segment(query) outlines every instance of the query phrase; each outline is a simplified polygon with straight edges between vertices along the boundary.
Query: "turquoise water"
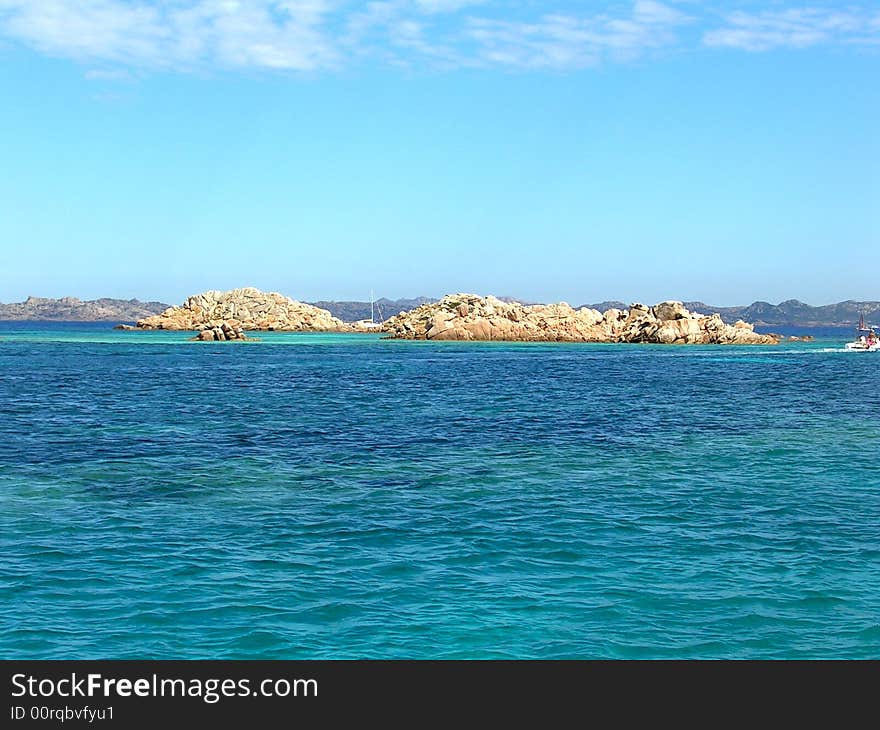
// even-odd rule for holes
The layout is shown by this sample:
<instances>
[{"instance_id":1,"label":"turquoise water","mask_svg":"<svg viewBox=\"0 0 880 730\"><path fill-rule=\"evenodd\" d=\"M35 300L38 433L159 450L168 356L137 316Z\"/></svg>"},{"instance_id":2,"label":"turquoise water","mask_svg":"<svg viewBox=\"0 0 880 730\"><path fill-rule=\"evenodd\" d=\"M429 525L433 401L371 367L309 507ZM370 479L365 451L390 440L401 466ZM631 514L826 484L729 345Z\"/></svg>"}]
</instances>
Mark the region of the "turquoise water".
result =
<instances>
[{"instance_id":1,"label":"turquoise water","mask_svg":"<svg viewBox=\"0 0 880 730\"><path fill-rule=\"evenodd\" d=\"M0 658L727 658L880 657L880 355L840 353L844 339L748 348L387 342L372 336L267 334L257 343L189 343L183 333L116 333L105 326L0 324Z\"/></svg>"}]
</instances>

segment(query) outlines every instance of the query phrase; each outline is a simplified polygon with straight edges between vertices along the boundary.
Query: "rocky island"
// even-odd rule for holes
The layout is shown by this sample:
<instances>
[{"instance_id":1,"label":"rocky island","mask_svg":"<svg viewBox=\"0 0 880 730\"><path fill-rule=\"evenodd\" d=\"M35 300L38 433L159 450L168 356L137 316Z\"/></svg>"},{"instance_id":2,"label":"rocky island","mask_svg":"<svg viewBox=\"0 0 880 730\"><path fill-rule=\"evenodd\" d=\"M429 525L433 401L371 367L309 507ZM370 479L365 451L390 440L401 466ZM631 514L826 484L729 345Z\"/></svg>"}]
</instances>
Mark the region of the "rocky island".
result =
<instances>
[{"instance_id":1,"label":"rocky island","mask_svg":"<svg viewBox=\"0 0 880 730\"><path fill-rule=\"evenodd\" d=\"M384 323L383 330L393 339L432 340L500 340L504 341L689 344L776 344L780 341L774 336L755 333L753 325L740 320L731 325L724 323L718 314L707 315L690 312L681 302L669 301L651 307L634 303L627 309L612 308L604 312L589 308L573 309L568 303L528 305L503 301L493 296L483 297L472 294L454 294L407 312L402 312Z\"/></svg>"},{"instance_id":2,"label":"rocky island","mask_svg":"<svg viewBox=\"0 0 880 730\"><path fill-rule=\"evenodd\" d=\"M727 325L716 312L708 315L690 311L681 301L667 301L651 306L635 303L626 308L610 308L603 312L589 307L574 308L565 302L554 304L524 304L491 296L462 293L449 295L435 302L426 303L387 319L378 330L388 338L419 340L489 340L504 341L685 344L777 344L781 337L756 333L752 325L741 320ZM245 331L330 332L347 333L360 331L357 325L343 322L324 309L294 300L281 294L248 287L224 292L212 290L189 297L184 303L138 321L136 329L183 330L199 332L194 339L216 341L247 339ZM122 329L135 329L121 324Z\"/></svg>"},{"instance_id":3,"label":"rocky island","mask_svg":"<svg viewBox=\"0 0 880 730\"><path fill-rule=\"evenodd\" d=\"M158 314L141 319L136 324L137 329L211 331L216 334L217 330L234 332L250 330L304 332L341 332L352 331L352 327L335 318L326 310L294 300L275 292L266 293L251 287L222 292L213 290L189 297L181 306L171 307Z\"/></svg>"}]
</instances>

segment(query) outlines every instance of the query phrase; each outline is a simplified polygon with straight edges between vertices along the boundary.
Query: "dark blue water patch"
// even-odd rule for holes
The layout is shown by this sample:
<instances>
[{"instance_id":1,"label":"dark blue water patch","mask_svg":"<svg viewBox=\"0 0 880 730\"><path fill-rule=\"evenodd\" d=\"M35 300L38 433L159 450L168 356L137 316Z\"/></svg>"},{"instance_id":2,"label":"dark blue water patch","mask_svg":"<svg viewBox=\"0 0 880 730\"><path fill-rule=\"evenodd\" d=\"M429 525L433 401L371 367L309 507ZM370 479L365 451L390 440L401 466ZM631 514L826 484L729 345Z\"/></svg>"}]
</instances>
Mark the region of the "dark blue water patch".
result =
<instances>
[{"instance_id":1,"label":"dark blue water patch","mask_svg":"<svg viewBox=\"0 0 880 730\"><path fill-rule=\"evenodd\" d=\"M24 332L33 331L56 332L87 332L112 330L117 325L121 324L134 325L133 321L114 320L110 321L53 321L31 320L6 320L0 319L0 332Z\"/></svg>"},{"instance_id":2,"label":"dark blue water patch","mask_svg":"<svg viewBox=\"0 0 880 730\"><path fill-rule=\"evenodd\" d=\"M853 338L855 334L856 322L849 326L818 326L778 325L761 325L755 326L755 331L764 334L771 333L778 334L788 337L801 337L810 336L818 340L826 341L830 340L847 342Z\"/></svg>"},{"instance_id":3,"label":"dark blue water patch","mask_svg":"<svg viewBox=\"0 0 880 730\"><path fill-rule=\"evenodd\" d=\"M880 584L875 540L880 524L880 476L870 455L880 452L880 421L863 394L877 391L877 360L828 352L818 345L741 348L383 342L377 338L278 335L246 347L204 347L168 333L115 333L72 327L8 336L0 344L0 646L5 656L62 657L877 657Z\"/></svg>"}]
</instances>

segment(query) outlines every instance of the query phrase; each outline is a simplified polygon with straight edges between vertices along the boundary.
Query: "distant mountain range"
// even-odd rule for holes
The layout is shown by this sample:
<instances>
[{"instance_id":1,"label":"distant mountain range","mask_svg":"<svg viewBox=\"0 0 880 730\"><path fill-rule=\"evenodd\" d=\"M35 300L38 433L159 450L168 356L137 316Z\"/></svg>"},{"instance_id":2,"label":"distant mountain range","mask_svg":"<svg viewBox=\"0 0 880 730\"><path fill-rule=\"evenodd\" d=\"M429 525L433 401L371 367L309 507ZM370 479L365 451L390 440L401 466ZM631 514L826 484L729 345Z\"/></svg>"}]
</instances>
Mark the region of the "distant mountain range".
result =
<instances>
[{"instance_id":1,"label":"distant mountain range","mask_svg":"<svg viewBox=\"0 0 880 730\"><path fill-rule=\"evenodd\" d=\"M761 326L794 326L813 327L832 326L853 327L863 312L870 324L880 324L880 301L861 302L849 300L834 304L814 306L793 299L776 304L760 301L747 306L731 307L718 307L699 302L684 302L685 306L692 311L709 314L718 312L726 323L732 323L739 319ZM123 300L106 298L84 301L71 296L58 299L29 297L24 302L0 304L0 320L89 321L105 321L124 322L135 321L164 311L169 305L155 301ZM349 322L370 318L370 303L355 301L318 301L309 303L330 311L332 315L344 321ZM374 302L376 322L436 300L427 297L391 300L384 297ZM620 301L607 301L584 305L604 312L611 308L626 309L630 305ZM507 301L514 301L508 297L499 297Z\"/></svg>"},{"instance_id":2,"label":"distant mountain range","mask_svg":"<svg viewBox=\"0 0 880 730\"><path fill-rule=\"evenodd\" d=\"M136 299L124 300L106 298L84 301L74 297L65 297L58 299L29 297L23 302L6 304L0 303L0 320L84 321L104 321L123 322L134 321L164 311L169 305L159 302L142 302Z\"/></svg>"},{"instance_id":3,"label":"distant mountain range","mask_svg":"<svg viewBox=\"0 0 880 730\"><path fill-rule=\"evenodd\" d=\"M692 301L683 303L690 311L709 314L718 313L726 323L733 323L740 319L761 326L786 326L825 327L829 326L852 327L858 322L860 314L864 313L866 320L875 325L880 319L880 301L862 302L850 300L834 304L819 306L812 306L794 299L775 305L767 302L757 301L748 306L728 307L720 307ZM619 301L607 301L586 306L605 312L609 308L627 309L628 305Z\"/></svg>"},{"instance_id":4,"label":"distant mountain range","mask_svg":"<svg viewBox=\"0 0 880 730\"><path fill-rule=\"evenodd\" d=\"M346 322L353 322L361 320L369 320L371 315L371 307L370 302L351 301L315 301L306 303L328 310L334 316ZM421 297L410 299L401 299L393 300L382 298L374 302L374 313L375 321L379 322L403 311L408 311L424 304L436 301L436 299Z\"/></svg>"}]
</instances>

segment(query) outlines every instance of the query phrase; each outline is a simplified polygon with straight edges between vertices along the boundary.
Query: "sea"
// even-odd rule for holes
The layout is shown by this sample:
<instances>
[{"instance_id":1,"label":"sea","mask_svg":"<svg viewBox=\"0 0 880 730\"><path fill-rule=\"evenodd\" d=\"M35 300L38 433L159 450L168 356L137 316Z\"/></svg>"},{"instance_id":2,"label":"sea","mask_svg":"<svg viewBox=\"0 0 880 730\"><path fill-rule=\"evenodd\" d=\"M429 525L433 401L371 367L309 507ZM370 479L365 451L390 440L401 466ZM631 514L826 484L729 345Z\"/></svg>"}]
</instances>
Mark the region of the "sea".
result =
<instances>
[{"instance_id":1,"label":"sea","mask_svg":"<svg viewBox=\"0 0 880 730\"><path fill-rule=\"evenodd\" d=\"M768 346L695 346L420 342L384 341L380 336L264 333L253 343L195 343L187 333L113 331L110 324L0 322L0 657L7 659L182 658L291 659L880 658L880 354L845 352L851 330L816 331L817 340Z\"/></svg>"}]
</instances>

